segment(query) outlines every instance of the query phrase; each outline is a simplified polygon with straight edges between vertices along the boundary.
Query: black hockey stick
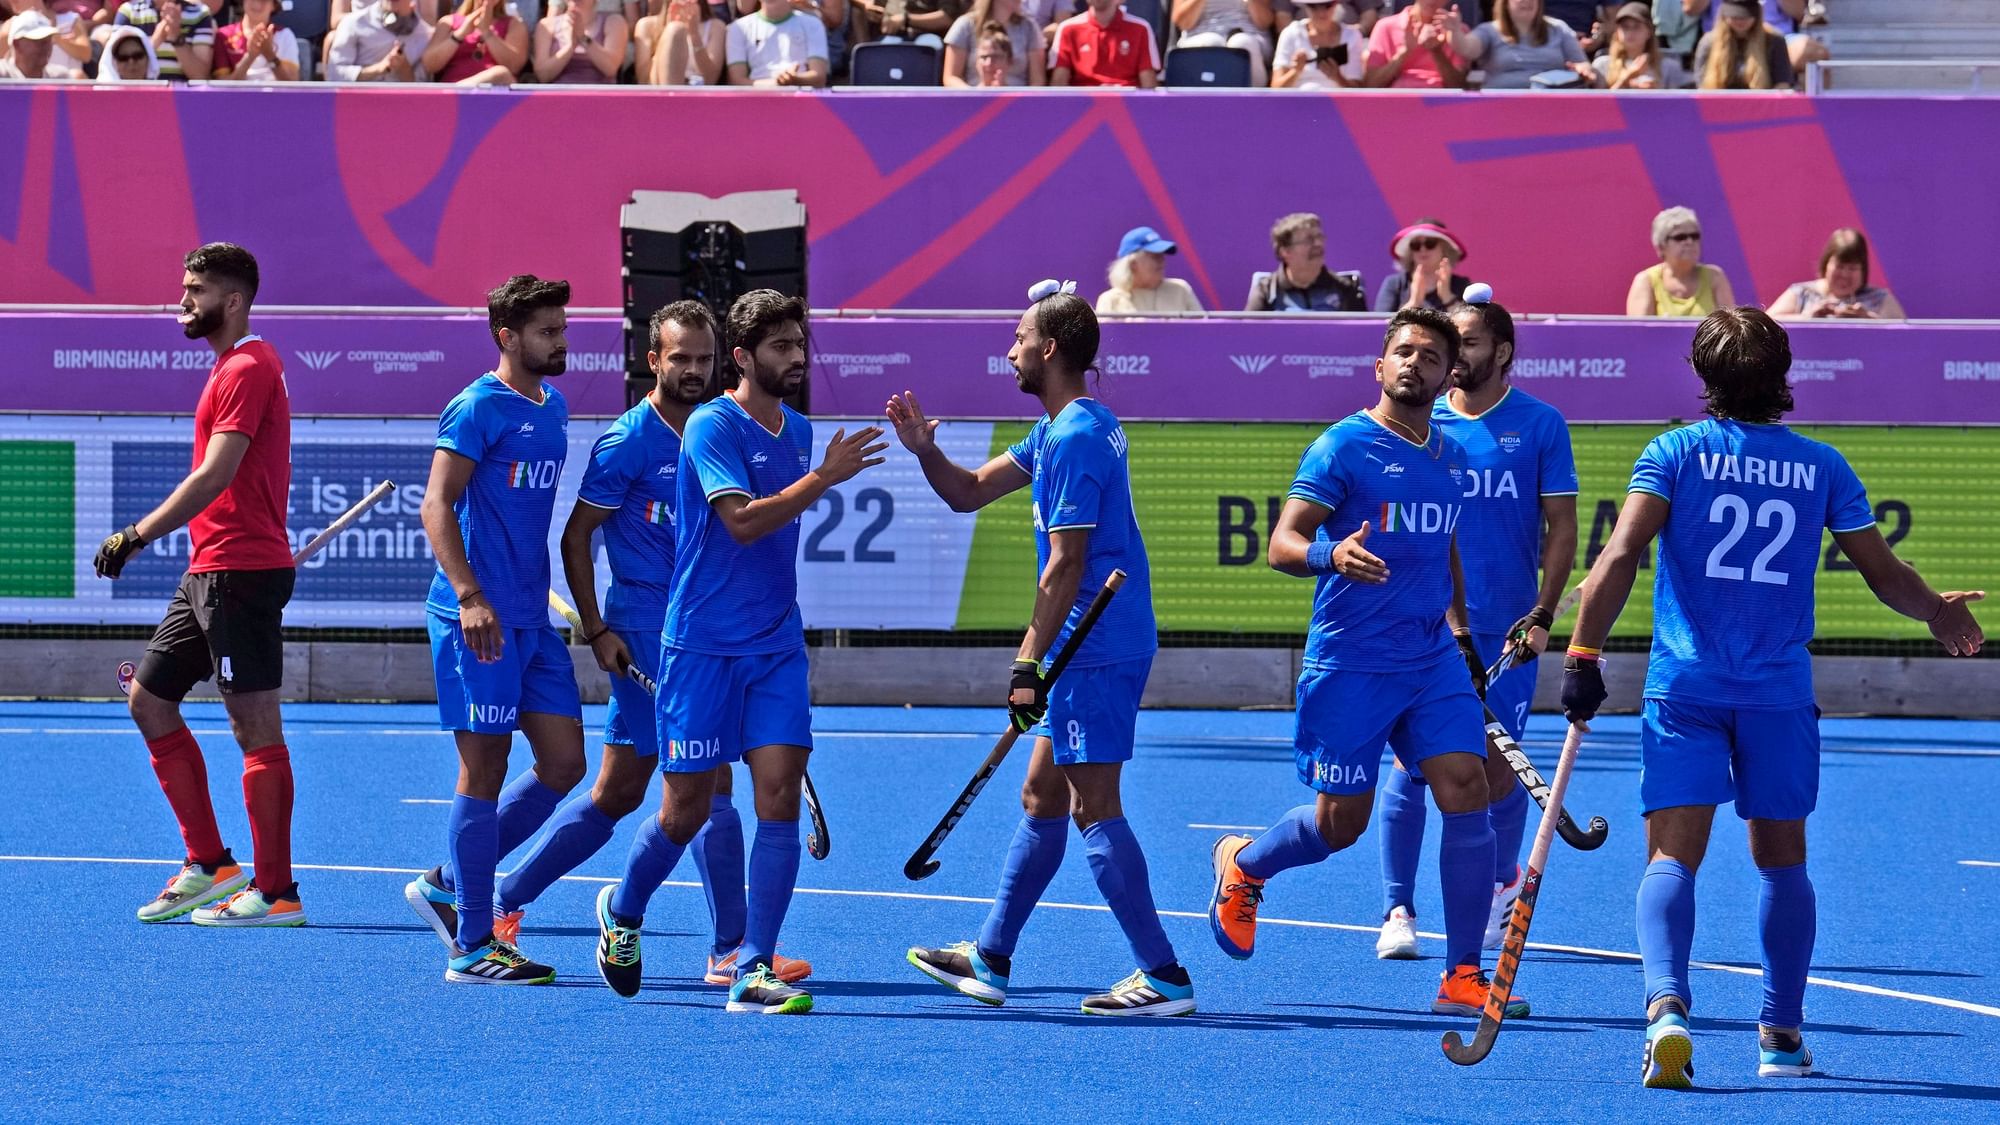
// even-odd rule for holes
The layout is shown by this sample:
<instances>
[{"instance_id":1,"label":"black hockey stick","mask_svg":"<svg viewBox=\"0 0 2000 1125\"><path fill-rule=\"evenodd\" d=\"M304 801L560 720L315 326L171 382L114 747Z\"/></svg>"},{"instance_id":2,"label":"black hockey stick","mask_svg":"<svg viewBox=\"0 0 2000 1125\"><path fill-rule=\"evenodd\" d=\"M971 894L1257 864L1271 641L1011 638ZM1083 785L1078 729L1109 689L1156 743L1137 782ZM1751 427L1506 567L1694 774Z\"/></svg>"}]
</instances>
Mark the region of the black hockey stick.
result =
<instances>
[{"instance_id":1,"label":"black hockey stick","mask_svg":"<svg viewBox=\"0 0 2000 1125\"><path fill-rule=\"evenodd\" d=\"M830 852L830 835L823 811L809 775L802 776L802 795L812 826L806 841L808 852L817 860L824 860ZM581 633L583 626L580 614L551 588L548 597L549 605L572 626L572 630ZM658 695L658 684L635 664L627 664L624 673L650 694Z\"/></svg>"},{"instance_id":2,"label":"black hockey stick","mask_svg":"<svg viewBox=\"0 0 2000 1125\"><path fill-rule=\"evenodd\" d=\"M906 877L914 882L929 877L941 867L940 863L932 858L1000 766L1021 734L1010 722L1007 731L1001 736L947 812L916 851L910 856L903 869ZM1045 679L1051 686L1057 680L1126 578L1124 570L1113 570L1051 663Z\"/></svg>"},{"instance_id":3,"label":"black hockey stick","mask_svg":"<svg viewBox=\"0 0 2000 1125\"><path fill-rule=\"evenodd\" d=\"M1508 733L1493 711L1482 702L1486 723L1488 753L1498 752L1504 757L1536 804L1546 812L1549 806L1549 787L1522 748ZM1566 843L1576 849L1587 851L1601 847L1608 837L1608 822L1601 816L1590 817L1588 829L1580 829L1566 810L1559 810L1557 828ZM1511 654L1504 653L1487 672L1488 689L1516 664ZM1580 597L1580 582L1560 600L1552 616L1559 621Z\"/></svg>"},{"instance_id":4,"label":"black hockey stick","mask_svg":"<svg viewBox=\"0 0 2000 1125\"><path fill-rule=\"evenodd\" d=\"M1550 814L1559 812L1585 728L1582 724L1572 724L1564 743L1550 795L1550 805L1538 829L1519 896L1510 916L1497 966L1492 974L1488 997L1474 1037L1468 1045L1456 1031L1444 1033L1441 1047L1452 1063L1468 1067L1482 1061L1490 1054L1502 1026L1526 941L1554 834L1555 817Z\"/></svg>"}]
</instances>

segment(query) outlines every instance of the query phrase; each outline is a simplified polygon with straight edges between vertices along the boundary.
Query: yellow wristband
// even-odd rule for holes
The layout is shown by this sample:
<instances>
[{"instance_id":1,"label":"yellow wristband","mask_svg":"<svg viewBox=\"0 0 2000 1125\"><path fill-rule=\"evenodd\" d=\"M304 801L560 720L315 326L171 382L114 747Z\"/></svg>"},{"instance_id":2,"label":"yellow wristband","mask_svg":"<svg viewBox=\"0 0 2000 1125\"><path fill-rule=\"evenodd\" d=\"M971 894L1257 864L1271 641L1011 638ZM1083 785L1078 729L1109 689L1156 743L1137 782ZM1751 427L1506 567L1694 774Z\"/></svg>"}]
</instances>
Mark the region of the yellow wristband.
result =
<instances>
[{"instance_id":1,"label":"yellow wristband","mask_svg":"<svg viewBox=\"0 0 2000 1125\"><path fill-rule=\"evenodd\" d=\"M1575 656L1593 658L1600 656L1602 650L1585 646L1571 645L1567 650L1567 654Z\"/></svg>"}]
</instances>

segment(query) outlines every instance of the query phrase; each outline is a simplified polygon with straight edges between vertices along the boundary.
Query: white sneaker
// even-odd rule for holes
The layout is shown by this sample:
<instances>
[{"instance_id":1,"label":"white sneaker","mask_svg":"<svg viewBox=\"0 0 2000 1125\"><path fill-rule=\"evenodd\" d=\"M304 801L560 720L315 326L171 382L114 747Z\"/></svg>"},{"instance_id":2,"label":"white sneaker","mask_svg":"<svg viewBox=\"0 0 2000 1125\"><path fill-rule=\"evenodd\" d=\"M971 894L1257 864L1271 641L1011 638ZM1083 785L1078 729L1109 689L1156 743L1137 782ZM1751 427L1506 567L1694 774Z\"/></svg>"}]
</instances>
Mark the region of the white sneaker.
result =
<instances>
[{"instance_id":1,"label":"white sneaker","mask_svg":"<svg viewBox=\"0 0 2000 1125\"><path fill-rule=\"evenodd\" d=\"M1409 960L1417 959L1419 955L1413 914L1405 907L1398 906L1393 909L1383 923L1376 947L1378 959Z\"/></svg>"},{"instance_id":2,"label":"white sneaker","mask_svg":"<svg viewBox=\"0 0 2000 1125\"><path fill-rule=\"evenodd\" d=\"M1520 895L1522 887L1522 872L1518 865L1513 882L1504 884L1496 883L1484 940L1484 949L1497 950L1501 948L1514 905Z\"/></svg>"}]
</instances>

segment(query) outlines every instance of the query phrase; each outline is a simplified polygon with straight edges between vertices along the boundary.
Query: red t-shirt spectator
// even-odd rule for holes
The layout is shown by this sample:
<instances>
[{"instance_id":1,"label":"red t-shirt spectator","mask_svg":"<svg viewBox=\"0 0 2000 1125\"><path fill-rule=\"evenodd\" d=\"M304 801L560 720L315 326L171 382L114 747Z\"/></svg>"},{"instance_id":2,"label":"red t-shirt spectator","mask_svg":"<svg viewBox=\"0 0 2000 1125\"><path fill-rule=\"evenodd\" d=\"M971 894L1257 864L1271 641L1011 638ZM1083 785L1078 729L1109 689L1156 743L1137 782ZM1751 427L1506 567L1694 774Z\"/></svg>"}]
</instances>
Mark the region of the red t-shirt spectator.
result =
<instances>
[{"instance_id":1,"label":"red t-shirt spectator","mask_svg":"<svg viewBox=\"0 0 2000 1125\"><path fill-rule=\"evenodd\" d=\"M1387 63L1403 50L1408 21L1417 10L1414 5L1396 13L1378 19L1369 38L1366 66L1370 70ZM1429 49L1417 48L1408 57L1401 71L1390 83L1392 88L1442 88L1443 80ZM1463 71L1466 66L1465 60L1452 50L1448 42L1443 45L1444 53L1454 66Z\"/></svg>"},{"instance_id":2,"label":"red t-shirt spectator","mask_svg":"<svg viewBox=\"0 0 2000 1125\"><path fill-rule=\"evenodd\" d=\"M1104 86L1137 87L1140 71L1162 69L1151 25L1129 16L1120 8L1108 26L1100 24L1088 10L1059 24L1054 66L1071 71L1070 84L1077 86Z\"/></svg>"},{"instance_id":3,"label":"red t-shirt spectator","mask_svg":"<svg viewBox=\"0 0 2000 1125\"><path fill-rule=\"evenodd\" d=\"M288 394L278 353L258 336L246 336L216 360L195 412L194 467L201 465L213 434L236 431L250 438L250 444L229 486L188 524L193 546L189 572L262 570L292 567L286 520L291 472Z\"/></svg>"}]
</instances>

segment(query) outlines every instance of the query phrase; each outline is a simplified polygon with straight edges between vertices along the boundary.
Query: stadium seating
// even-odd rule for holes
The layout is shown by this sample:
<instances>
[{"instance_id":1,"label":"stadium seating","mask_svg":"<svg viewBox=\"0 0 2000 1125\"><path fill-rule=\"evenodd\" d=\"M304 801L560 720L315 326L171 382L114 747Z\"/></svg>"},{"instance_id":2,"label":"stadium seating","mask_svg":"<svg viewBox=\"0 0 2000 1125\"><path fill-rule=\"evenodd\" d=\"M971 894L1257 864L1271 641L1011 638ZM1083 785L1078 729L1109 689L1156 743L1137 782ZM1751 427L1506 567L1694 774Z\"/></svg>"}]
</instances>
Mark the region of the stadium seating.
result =
<instances>
[{"instance_id":1,"label":"stadium seating","mask_svg":"<svg viewBox=\"0 0 2000 1125\"><path fill-rule=\"evenodd\" d=\"M1230 47L1174 48L1167 53L1162 85L1173 87L1248 88L1252 85L1250 54L1243 49Z\"/></svg>"},{"instance_id":2,"label":"stadium seating","mask_svg":"<svg viewBox=\"0 0 2000 1125\"><path fill-rule=\"evenodd\" d=\"M871 43L857 46L852 53L850 83L855 86L896 87L935 87L941 83L941 53L931 46L907 43Z\"/></svg>"}]
</instances>

